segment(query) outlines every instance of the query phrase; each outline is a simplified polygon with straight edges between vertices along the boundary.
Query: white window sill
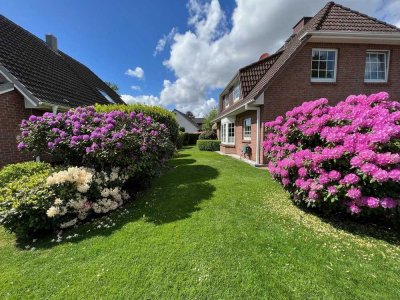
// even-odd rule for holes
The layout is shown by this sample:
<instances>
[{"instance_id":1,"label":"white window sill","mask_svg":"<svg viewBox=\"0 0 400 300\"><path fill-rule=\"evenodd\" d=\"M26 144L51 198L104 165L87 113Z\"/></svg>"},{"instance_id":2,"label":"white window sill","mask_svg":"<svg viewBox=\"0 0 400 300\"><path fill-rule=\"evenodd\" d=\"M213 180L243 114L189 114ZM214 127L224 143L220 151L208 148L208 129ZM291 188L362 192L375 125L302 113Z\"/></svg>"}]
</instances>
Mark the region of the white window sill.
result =
<instances>
[{"instance_id":1,"label":"white window sill","mask_svg":"<svg viewBox=\"0 0 400 300\"><path fill-rule=\"evenodd\" d=\"M244 137L243 140L246 141L251 141L251 137Z\"/></svg>"},{"instance_id":2,"label":"white window sill","mask_svg":"<svg viewBox=\"0 0 400 300\"><path fill-rule=\"evenodd\" d=\"M226 143L222 142L221 145L226 146L235 146L235 143Z\"/></svg>"},{"instance_id":3,"label":"white window sill","mask_svg":"<svg viewBox=\"0 0 400 300\"><path fill-rule=\"evenodd\" d=\"M364 80L364 83L386 83L389 81L385 80Z\"/></svg>"},{"instance_id":4,"label":"white window sill","mask_svg":"<svg viewBox=\"0 0 400 300\"><path fill-rule=\"evenodd\" d=\"M336 83L336 79L332 79L334 80L330 79L329 80L319 79L311 79L311 82L314 83Z\"/></svg>"}]
</instances>

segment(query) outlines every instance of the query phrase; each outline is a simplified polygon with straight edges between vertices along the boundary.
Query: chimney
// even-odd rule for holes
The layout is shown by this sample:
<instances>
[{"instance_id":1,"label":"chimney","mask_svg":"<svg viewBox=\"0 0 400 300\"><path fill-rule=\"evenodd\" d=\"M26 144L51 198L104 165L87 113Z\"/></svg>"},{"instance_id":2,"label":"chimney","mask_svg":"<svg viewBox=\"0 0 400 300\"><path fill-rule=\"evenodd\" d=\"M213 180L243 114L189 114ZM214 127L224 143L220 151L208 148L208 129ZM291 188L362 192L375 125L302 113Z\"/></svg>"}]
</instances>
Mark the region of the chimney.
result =
<instances>
[{"instance_id":1,"label":"chimney","mask_svg":"<svg viewBox=\"0 0 400 300\"><path fill-rule=\"evenodd\" d=\"M58 51L57 40L57 39L54 35L50 34L46 34L46 43L49 47L51 49L56 52Z\"/></svg>"},{"instance_id":2,"label":"chimney","mask_svg":"<svg viewBox=\"0 0 400 300\"><path fill-rule=\"evenodd\" d=\"M268 57L269 57L269 53L264 53L259 57L259 61L260 61Z\"/></svg>"},{"instance_id":3,"label":"chimney","mask_svg":"<svg viewBox=\"0 0 400 300\"><path fill-rule=\"evenodd\" d=\"M301 31L304 27L312 18L313 17L304 17L297 23L296 24L293 28L293 34L296 34Z\"/></svg>"}]
</instances>

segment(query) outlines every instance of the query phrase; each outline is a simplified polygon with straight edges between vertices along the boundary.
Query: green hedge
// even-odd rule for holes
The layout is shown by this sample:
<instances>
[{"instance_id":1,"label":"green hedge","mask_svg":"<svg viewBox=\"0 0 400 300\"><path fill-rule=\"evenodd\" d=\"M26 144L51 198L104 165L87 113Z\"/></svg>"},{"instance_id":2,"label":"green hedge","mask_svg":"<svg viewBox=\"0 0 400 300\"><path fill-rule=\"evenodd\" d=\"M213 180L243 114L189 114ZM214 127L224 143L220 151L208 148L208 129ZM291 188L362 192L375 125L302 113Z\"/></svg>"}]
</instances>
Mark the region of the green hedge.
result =
<instances>
[{"instance_id":1,"label":"green hedge","mask_svg":"<svg viewBox=\"0 0 400 300\"><path fill-rule=\"evenodd\" d=\"M198 140L197 143L197 147L202 151L218 151L220 148L220 141L218 140Z\"/></svg>"},{"instance_id":2,"label":"green hedge","mask_svg":"<svg viewBox=\"0 0 400 300\"><path fill-rule=\"evenodd\" d=\"M50 164L29 162L17 164L7 166L0 171L0 178L7 180L7 182L2 182L0 189L0 224L10 231L15 232L17 236L24 237L31 233L51 227L51 223L46 215L46 211L50 206L53 199L53 193L45 181L52 171ZM12 170L16 172L11 175Z\"/></svg>"},{"instance_id":3,"label":"green hedge","mask_svg":"<svg viewBox=\"0 0 400 300\"><path fill-rule=\"evenodd\" d=\"M134 112L142 112L143 114L151 117L158 122L162 123L166 125L170 132L170 139L175 145L178 137L178 130L179 126L176 120L175 114L166 109L159 106L154 106L137 103L137 104L124 105L122 104L102 105L98 104L95 105L95 109L97 112L101 112L122 111L127 113Z\"/></svg>"},{"instance_id":4,"label":"green hedge","mask_svg":"<svg viewBox=\"0 0 400 300\"><path fill-rule=\"evenodd\" d=\"M176 145L177 150L178 149L182 149L184 144L185 134L185 133L180 131L178 134Z\"/></svg>"},{"instance_id":5,"label":"green hedge","mask_svg":"<svg viewBox=\"0 0 400 300\"><path fill-rule=\"evenodd\" d=\"M4 167L0 170L0 188L5 186L6 184L11 182L23 176L28 176L33 175L37 173L43 172L51 169L51 167L48 163L30 161L30 162L11 164Z\"/></svg>"}]
</instances>

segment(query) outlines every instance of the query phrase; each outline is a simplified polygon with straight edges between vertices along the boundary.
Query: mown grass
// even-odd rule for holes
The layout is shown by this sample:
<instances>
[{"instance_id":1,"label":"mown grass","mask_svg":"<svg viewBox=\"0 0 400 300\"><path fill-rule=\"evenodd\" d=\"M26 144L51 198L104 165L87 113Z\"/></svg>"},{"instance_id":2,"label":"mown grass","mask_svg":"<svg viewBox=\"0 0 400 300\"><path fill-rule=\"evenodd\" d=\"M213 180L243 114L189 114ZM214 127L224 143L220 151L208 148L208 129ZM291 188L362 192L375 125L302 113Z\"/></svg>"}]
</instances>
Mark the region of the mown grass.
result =
<instances>
[{"instance_id":1,"label":"mown grass","mask_svg":"<svg viewBox=\"0 0 400 300\"><path fill-rule=\"evenodd\" d=\"M52 242L54 235L28 244L36 248L33 252L25 249L26 244L17 244L13 235L0 230L0 299L111 299L289 299L400 299L400 251L398 235L394 232L350 223L327 222L292 205L287 195L265 170L256 169L241 162L214 153L200 152L193 148L186 148L171 163L171 168L134 202L111 216L63 233L62 243Z\"/></svg>"}]
</instances>

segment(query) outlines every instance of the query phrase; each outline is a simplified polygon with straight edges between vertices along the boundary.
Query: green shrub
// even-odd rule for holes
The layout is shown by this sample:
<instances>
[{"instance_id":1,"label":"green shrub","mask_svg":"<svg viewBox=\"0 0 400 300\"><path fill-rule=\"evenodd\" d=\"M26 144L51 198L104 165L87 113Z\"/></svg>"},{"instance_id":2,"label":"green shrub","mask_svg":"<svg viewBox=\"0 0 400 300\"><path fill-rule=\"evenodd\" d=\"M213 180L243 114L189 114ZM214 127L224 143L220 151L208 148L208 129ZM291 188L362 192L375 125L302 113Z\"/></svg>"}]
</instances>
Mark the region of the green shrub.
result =
<instances>
[{"instance_id":1,"label":"green shrub","mask_svg":"<svg viewBox=\"0 0 400 300\"><path fill-rule=\"evenodd\" d=\"M7 183L11 182L20 177L33 175L37 173L43 172L51 169L51 167L48 163L30 161L30 162L11 164L4 167L0 170L0 188L5 186Z\"/></svg>"},{"instance_id":2,"label":"green shrub","mask_svg":"<svg viewBox=\"0 0 400 300\"><path fill-rule=\"evenodd\" d=\"M188 145L196 145L196 143L199 138L200 133L184 133L184 138L183 145L187 146Z\"/></svg>"},{"instance_id":3,"label":"green shrub","mask_svg":"<svg viewBox=\"0 0 400 300\"><path fill-rule=\"evenodd\" d=\"M166 125L169 130L170 134L170 140L175 144L177 140L178 134L178 130L179 126L176 120L175 114L166 109L159 106L154 106L137 103L128 105L119 104L105 105L96 104L95 107L96 112L103 112L120 111L128 113L133 112L142 112L144 115L149 116L154 120L163 124Z\"/></svg>"},{"instance_id":4,"label":"green shrub","mask_svg":"<svg viewBox=\"0 0 400 300\"><path fill-rule=\"evenodd\" d=\"M181 149L183 148L185 135L184 132L179 132L177 140L176 147L177 149Z\"/></svg>"},{"instance_id":5,"label":"green shrub","mask_svg":"<svg viewBox=\"0 0 400 300\"><path fill-rule=\"evenodd\" d=\"M218 151L220 148L220 141L218 140L198 140L197 143L197 147L202 151Z\"/></svg>"},{"instance_id":6,"label":"green shrub","mask_svg":"<svg viewBox=\"0 0 400 300\"><path fill-rule=\"evenodd\" d=\"M202 132L199 136L199 140L217 140L217 135L214 131L210 130L212 131L206 131Z\"/></svg>"},{"instance_id":7,"label":"green shrub","mask_svg":"<svg viewBox=\"0 0 400 300\"><path fill-rule=\"evenodd\" d=\"M50 167L46 164L34 166L30 165L30 163L26 163L26 168L21 167L22 164L17 164L16 169L20 174L17 178L17 173L13 176L8 176L10 181L0 188L0 224L10 231L15 232L17 236L23 237L40 230L52 228L52 221L47 217L46 212L54 199L54 193L46 183L46 179L52 171ZM7 167L7 170L12 169L13 165ZM34 173L31 172L35 167L37 171Z\"/></svg>"}]
</instances>

